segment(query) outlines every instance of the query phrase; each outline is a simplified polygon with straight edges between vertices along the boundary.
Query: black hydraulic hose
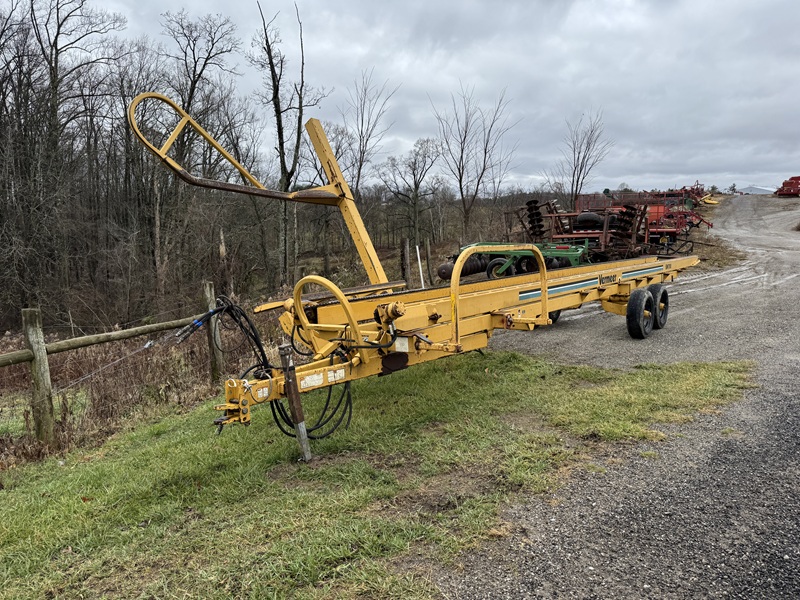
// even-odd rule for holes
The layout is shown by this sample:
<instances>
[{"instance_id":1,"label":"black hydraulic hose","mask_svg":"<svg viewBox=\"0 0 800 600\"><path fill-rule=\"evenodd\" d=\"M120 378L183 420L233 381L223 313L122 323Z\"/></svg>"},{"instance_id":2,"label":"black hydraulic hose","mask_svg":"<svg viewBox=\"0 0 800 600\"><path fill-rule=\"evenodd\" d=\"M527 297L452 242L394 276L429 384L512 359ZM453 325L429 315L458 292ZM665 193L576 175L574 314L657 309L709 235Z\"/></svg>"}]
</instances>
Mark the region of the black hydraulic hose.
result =
<instances>
[{"instance_id":1,"label":"black hydraulic hose","mask_svg":"<svg viewBox=\"0 0 800 600\"><path fill-rule=\"evenodd\" d=\"M240 376L239 379L246 379L248 374L252 372L262 366L261 364L255 364L246 369Z\"/></svg>"},{"instance_id":2,"label":"black hydraulic hose","mask_svg":"<svg viewBox=\"0 0 800 600\"><path fill-rule=\"evenodd\" d=\"M298 354L304 356L311 356L314 354L313 350L309 350L308 352L302 351L296 346L295 339L295 335L299 338L302 343L311 348L311 344L306 341L303 337L299 330L297 325L295 324L292 329L290 339L293 350Z\"/></svg>"},{"instance_id":3,"label":"black hydraulic hose","mask_svg":"<svg viewBox=\"0 0 800 600\"><path fill-rule=\"evenodd\" d=\"M293 431L293 425L290 418L286 413L286 409L283 405L281 400L275 400L270 403L273 419L281 432L285 435L291 437L295 437L295 433ZM288 424L290 428L288 429L284 428L284 423Z\"/></svg>"},{"instance_id":4,"label":"black hydraulic hose","mask_svg":"<svg viewBox=\"0 0 800 600\"><path fill-rule=\"evenodd\" d=\"M257 362L246 369L241 376L243 380L250 374L260 368L270 371L278 369L270 364L258 331L252 321L243 309L224 296L219 296L217 300L217 306L184 327L175 334L179 344L210 321L213 316L221 315L217 323L229 329L239 329L256 357ZM329 436L343 424L348 428L352 417L352 400L351 385L349 381L344 383L342 391L337 401L332 403L333 386L328 387L326 400L315 423L307 429L309 439L322 439ZM270 403L273 418L279 429L284 435L295 437L292 418L281 400L275 400ZM384 344L371 343L355 345L351 348L388 348L394 343L398 335L397 331L393 330L391 340ZM305 344L307 343L296 325L291 332L292 348L299 354L306 356L313 355L313 351L307 353L299 351L295 343L295 335ZM340 348L329 355L331 366L337 356L344 362L347 356ZM230 327L225 325L224 318L229 318L234 326Z\"/></svg>"},{"instance_id":5,"label":"black hydraulic hose","mask_svg":"<svg viewBox=\"0 0 800 600\"><path fill-rule=\"evenodd\" d=\"M309 439L322 439L329 436L334 432L344 423L345 428L349 427L352 417L352 395L350 382L345 382L338 400L333 407L331 403L334 386L329 386L325 403L315 423L307 429ZM295 437L294 424L289 413L281 400L276 400L270 403L273 418L282 433L290 437ZM331 364L333 364L334 356L344 357L341 352L337 351L330 355ZM320 433L314 433L326 428L338 414L338 419L324 431Z\"/></svg>"},{"instance_id":6,"label":"black hydraulic hose","mask_svg":"<svg viewBox=\"0 0 800 600\"><path fill-rule=\"evenodd\" d=\"M270 370L275 368L268 360L258 331L252 321L243 309L224 296L218 296L217 301L217 306L176 332L177 343L181 343L201 327L209 322L214 315L221 315L220 322L226 317L230 318L234 324L242 333L245 339L250 345L260 365L265 369Z\"/></svg>"},{"instance_id":7,"label":"black hydraulic hose","mask_svg":"<svg viewBox=\"0 0 800 600\"><path fill-rule=\"evenodd\" d=\"M394 329L392 331L392 335L389 341L384 343L367 342L366 344L355 344L346 346L349 349L385 349L391 347L395 342L399 334L398 330ZM347 342L352 340L345 338L332 338L332 341Z\"/></svg>"},{"instance_id":8,"label":"black hydraulic hose","mask_svg":"<svg viewBox=\"0 0 800 600\"><path fill-rule=\"evenodd\" d=\"M340 414L339 418L334 425L324 433L317 435L310 435L310 439L323 439L329 436L333 433L341 426L346 416L347 418L344 428L348 428L351 421L352 413L352 401L351 386L350 382L343 383L343 390L336 408L332 411L329 417L324 423L320 424L320 428L326 424L338 413ZM344 409L340 411L339 409L344 399Z\"/></svg>"},{"instance_id":9,"label":"black hydraulic hose","mask_svg":"<svg viewBox=\"0 0 800 600\"><path fill-rule=\"evenodd\" d=\"M240 306L233 304L226 296L220 296L217 300L217 304L222 304L221 308L224 315L230 316L234 322L245 335L250 342L254 352L260 360L265 369L270 369L275 368L269 362L258 331L252 321L244 310Z\"/></svg>"},{"instance_id":10,"label":"black hydraulic hose","mask_svg":"<svg viewBox=\"0 0 800 600\"><path fill-rule=\"evenodd\" d=\"M323 439L334 433L344 423L345 428L349 427L352 417L352 395L350 382L346 382L334 409L329 412L325 410L322 412L315 425L307 429L309 439ZM294 425L281 400L276 400L270 403L274 420L282 433L290 437L296 437L294 431ZM335 423L322 433L313 433L325 427L338 413L339 416ZM332 394L333 387L328 389L328 405Z\"/></svg>"},{"instance_id":11,"label":"black hydraulic hose","mask_svg":"<svg viewBox=\"0 0 800 600\"><path fill-rule=\"evenodd\" d=\"M309 431L311 439L322 439L329 436L341 426L346 416L345 428L349 427L352 415L352 402L351 383L348 381L343 384L343 388L335 407L331 410L327 418L324 418L329 406L333 390L333 386L329 387L325 406L314 426ZM327 425L338 413L339 419L326 431L320 434L313 434L313 432L318 431ZM334 357L338 355L341 360L347 359L342 352L336 351L330 355L330 363L333 364Z\"/></svg>"}]
</instances>

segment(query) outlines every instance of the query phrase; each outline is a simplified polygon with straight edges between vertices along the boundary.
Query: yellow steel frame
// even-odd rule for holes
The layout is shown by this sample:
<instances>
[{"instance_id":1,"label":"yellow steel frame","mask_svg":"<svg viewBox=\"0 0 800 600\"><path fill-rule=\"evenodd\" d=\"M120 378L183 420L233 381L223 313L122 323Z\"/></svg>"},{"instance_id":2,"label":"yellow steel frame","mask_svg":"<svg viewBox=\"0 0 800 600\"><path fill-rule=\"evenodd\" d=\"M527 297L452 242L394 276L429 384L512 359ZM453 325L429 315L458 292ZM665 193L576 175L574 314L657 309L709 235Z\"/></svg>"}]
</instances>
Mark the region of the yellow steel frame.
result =
<instances>
[{"instance_id":1,"label":"yellow steel frame","mask_svg":"<svg viewBox=\"0 0 800 600\"><path fill-rule=\"evenodd\" d=\"M329 182L327 186L291 193L267 190L177 105L164 96L150 93L137 96L128 109L129 120L135 133L146 146L183 179L195 185L286 200L339 206L372 285L343 291L331 281L313 274L298 281L291 299L260 306L255 310L285 309L279 320L287 335L297 330L314 353L310 362L296 367L296 383L301 393L480 348L486 347L494 329L530 330L551 324L550 313L598 300L605 311L625 315L630 292L649 285L673 280L680 272L698 263L697 256L665 258L647 257L547 271L541 252L533 244L475 245L461 253L455 263L449 286L418 290L402 290L400 285L388 282L335 157L318 121L311 119L306 127ZM167 154L184 127L193 127L201 137L231 163L250 186L201 179L188 173ZM215 408L224 411L223 423L250 423L252 405L282 399L288 395L285 373L276 367L264 380L229 379L225 385L225 403ZM469 257L479 252L504 253L530 251L538 263L538 272L509 278L461 282L461 270ZM180 116L178 125L160 148L150 143L138 128L135 118L136 106L148 98L164 102ZM326 289L324 295L303 293L310 285Z\"/></svg>"},{"instance_id":2,"label":"yellow steel frame","mask_svg":"<svg viewBox=\"0 0 800 600\"><path fill-rule=\"evenodd\" d=\"M699 260L693 256L667 259L648 257L563 269L547 274L537 247L527 244L512 244L505 246L474 246L458 258L449 287L411 290L380 296L349 298L331 282L317 276L307 276L295 286L293 302L280 318L282 326L288 333L295 324L315 352L312 362L297 366L297 379L300 391L304 392L381 373L385 359L396 353L406 354L408 366L454 354L486 347L494 329L531 330L551 323L548 314L553 311L576 308L587 302L599 301L606 311L624 315L631 291L655 283L671 281L682 271L696 264ZM509 278L460 283L460 272L466 258L476 252L507 252L531 250L540 263L540 272ZM250 411L241 412L242 407L280 399L286 395L282 373L274 372L269 380L229 380L226 384L226 402L216 408L225 411L225 423L250 422ZM334 299L314 306L317 316L316 323L311 323L303 310L295 310L299 305L309 309L313 304L302 301L302 289L312 282L336 291ZM391 322L397 337L389 348L377 348L388 336L387 329L374 318L375 310L393 303L403 303L405 313ZM330 354L334 348L345 350L344 356Z\"/></svg>"}]
</instances>

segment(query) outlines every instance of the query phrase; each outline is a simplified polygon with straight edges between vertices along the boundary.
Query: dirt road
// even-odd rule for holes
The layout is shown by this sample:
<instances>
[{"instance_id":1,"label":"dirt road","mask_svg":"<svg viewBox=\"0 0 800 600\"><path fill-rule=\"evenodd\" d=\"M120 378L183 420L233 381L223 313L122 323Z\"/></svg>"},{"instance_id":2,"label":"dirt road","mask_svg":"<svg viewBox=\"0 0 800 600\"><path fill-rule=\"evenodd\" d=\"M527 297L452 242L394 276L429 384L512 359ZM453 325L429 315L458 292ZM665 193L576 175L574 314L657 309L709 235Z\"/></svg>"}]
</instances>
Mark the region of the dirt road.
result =
<instances>
[{"instance_id":1,"label":"dirt road","mask_svg":"<svg viewBox=\"0 0 800 600\"><path fill-rule=\"evenodd\" d=\"M724 271L686 273L669 286L671 305L668 325L645 340L629 339L623 319L592 305L563 314L557 325L530 334L502 333L494 337L491 347L546 355L559 361L621 368L647 362L707 361L748 359L756 361L756 389L746 392L745 399L716 416L702 416L690 424L667 428L668 441L627 449L623 461L609 461L604 473L579 473L551 496L535 497L504 512L502 518L511 524L512 534L462 558L463 569L438 573L435 581L446 598L800 598L800 296L800 200L757 196L743 196L724 201L714 216L714 234L747 251L748 260Z\"/></svg>"}]
</instances>

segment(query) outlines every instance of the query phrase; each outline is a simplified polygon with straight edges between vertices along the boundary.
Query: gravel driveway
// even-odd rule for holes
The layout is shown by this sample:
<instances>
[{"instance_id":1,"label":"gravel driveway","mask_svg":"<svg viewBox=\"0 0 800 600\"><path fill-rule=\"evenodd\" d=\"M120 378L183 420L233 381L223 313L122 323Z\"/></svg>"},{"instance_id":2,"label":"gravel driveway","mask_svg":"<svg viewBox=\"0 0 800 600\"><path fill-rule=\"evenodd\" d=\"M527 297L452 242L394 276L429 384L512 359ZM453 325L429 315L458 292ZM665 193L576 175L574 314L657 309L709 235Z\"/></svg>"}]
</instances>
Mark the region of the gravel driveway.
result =
<instances>
[{"instance_id":1,"label":"gravel driveway","mask_svg":"<svg viewBox=\"0 0 800 600\"><path fill-rule=\"evenodd\" d=\"M630 340L622 317L605 313L595 305L564 313L557 325L529 334L502 332L493 337L492 347L545 355L558 361L620 368L646 362L708 361L750 359L756 361L756 389L747 391L744 400L713 416L701 416L692 423L660 429L669 434L666 442L634 445L606 462L604 473L579 472L550 496L536 496L505 510L501 517L511 524L512 534L461 558L462 570L440 571L433 577L445 598L800 598L800 385L797 374L800 363L800 237L800 200L758 196L739 196L722 203L715 214L713 233L747 252L747 261L720 272L689 271L669 286L671 304L668 326L645 340Z\"/></svg>"}]
</instances>

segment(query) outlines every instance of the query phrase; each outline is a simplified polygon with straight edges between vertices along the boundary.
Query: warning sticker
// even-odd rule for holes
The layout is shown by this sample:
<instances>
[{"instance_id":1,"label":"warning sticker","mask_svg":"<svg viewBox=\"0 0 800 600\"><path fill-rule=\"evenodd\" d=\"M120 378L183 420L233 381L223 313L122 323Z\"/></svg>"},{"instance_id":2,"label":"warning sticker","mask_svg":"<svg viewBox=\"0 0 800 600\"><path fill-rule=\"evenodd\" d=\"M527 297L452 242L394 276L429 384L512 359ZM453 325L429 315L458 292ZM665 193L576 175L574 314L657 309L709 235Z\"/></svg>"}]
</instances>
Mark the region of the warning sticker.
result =
<instances>
[{"instance_id":1,"label":"warning sticker","mask_svg":"<svg viewBox=\"0 0 800 600\"><path fill-rule=\"evenodd\" d=\"M324 383L324 377L323 373L317 373L300 378L300 388L303 389L319 386Z\"/></svg>"},{"instance_id":2,"label":"warning sticker","mask_svg":"<svg viewBox=\"0 0 800 600\"><path fill-rule=\"evenodd\" d=\"M409 339L406 337L398 337L395 341L395 352L408 352L409 348Z\"/></svg>"},{"instance_id":3,"label":"warning sticker","mask_svg":"<svg viewBox=\"0 0 800 600\"><path fill-rule=\"evenodd\" d=\"M338 368L340 369L330 370L327 372L328 382L332 384L345 378L345 368Z\"/></svg>"}]
</instances>

